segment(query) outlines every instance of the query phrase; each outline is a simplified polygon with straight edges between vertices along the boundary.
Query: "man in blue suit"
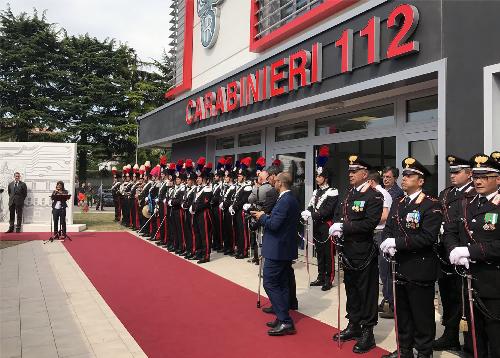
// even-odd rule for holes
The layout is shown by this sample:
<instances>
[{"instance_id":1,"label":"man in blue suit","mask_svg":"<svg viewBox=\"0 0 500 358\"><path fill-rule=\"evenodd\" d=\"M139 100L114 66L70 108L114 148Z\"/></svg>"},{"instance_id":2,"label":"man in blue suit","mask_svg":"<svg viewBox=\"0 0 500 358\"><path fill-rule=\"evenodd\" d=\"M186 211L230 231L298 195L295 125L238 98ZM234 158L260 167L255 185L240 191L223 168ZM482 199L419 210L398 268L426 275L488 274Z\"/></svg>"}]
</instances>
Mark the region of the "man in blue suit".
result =
<instances>
[{"instance_id":1,"label":"man in blue suit","mask_svg":"<svg viewBox=\"0 0 500 358\"><path fill-rule=\"evenodd\" d=\"M279 336L297 333L293 321L289 314L289 291L288 278L289 272L292 268L292 261L298 258L297 227L300 215L299 203L290 190L292 183L291 175L287 173L280 173L275 182L275 189L279 192L279 197L269 216L260 211L251 213L264 229L262 255L265 259L263 273L263 286L272 304L277 319L272 322L268 322L267 326L271 328L267 333L271 336Z\"/></svg>"}]
</instances>

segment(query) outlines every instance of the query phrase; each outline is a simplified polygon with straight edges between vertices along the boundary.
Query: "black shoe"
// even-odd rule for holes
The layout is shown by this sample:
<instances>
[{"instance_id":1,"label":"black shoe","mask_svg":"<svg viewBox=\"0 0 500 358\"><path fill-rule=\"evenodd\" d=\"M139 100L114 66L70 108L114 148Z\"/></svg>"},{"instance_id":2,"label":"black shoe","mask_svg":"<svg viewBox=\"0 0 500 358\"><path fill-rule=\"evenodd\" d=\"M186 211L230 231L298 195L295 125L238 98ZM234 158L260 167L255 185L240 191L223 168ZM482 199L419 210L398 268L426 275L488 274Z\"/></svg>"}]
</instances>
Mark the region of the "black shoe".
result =
<instances>
[{"instance_id":1,"label":"black shoe","mask_svg":"<svg viewBox=\"0 0 500 358\"><path fill-rule=\"evenodd\" d=\"M293 323L280 323L275 327L271 328L268 332L269 337L270 336L277 336L292 335L296 333L296 330Z\"/></svg>"},{"instance_id":2,"label":"black shoe","mask_svg":"<svg viewBox=\"0 0 500 358\"><path fill-rule=\"evenodd\" d=\"M417 358L430 358L432 357L432 353L428 354L423 353L419 352L418 351Z\"/></svg>"},{"instance_id":3,"label":"black shoe","mask_svg":"<svg viewBox=\"0 0 500 358\"><path fill-rule=\"evenodd\" d=\"M340 338L341 342L349 341L352 340L357 339L361 337L361 326L358 324L356 324L349 322L347 327L343 330L340 333ZM339 337L339 333L337 333L331 338L335 341L338 341Z\"/></svg>"},{"instance_id":4,"label":"black shoe","mask_svg":"<svg viewBox=\"0 0 500 358\"><path fill-rule=\"evenodd\" d=\"M270 314L274 314L275 313L272 306L268 307L263 307L262 310L264 313Z\"/></svg>"},{"instance_id":5,"label":"black shoe","mask_svg":"<svg viewBox=\"0 0 500 358\"><path fill-rule=\"evenodd\" d=\"M317 280L311 282L310 285L311 286L322 286L324 285L324 281L318 278L319 279L315 279Z\"/></svg>"},{"instance_id":6,"label":"black shoe","mask_svg":"<svg viewBox=\"0 0 500 358\"><path fill-rule=\"evenodd\" d=\"M413 352L412 348L411 350L406 350L402 348L400 348L400 358L414 358ZM384 355L380 358L398 358L398 352L397 350L393 352L386 355Z\"/></svg>"},{"instance_id":7,"label":"black shoe","mask_svg":"<svg viewBox=\"0 0 500 358\"><path fill-rule=\"evenodd\" d=\"M210 262L210 259L208 258L202 258L204 259L199 259L201 260L197 261L197 264L201 264L205 263Z\"/></svg>"},{"instance_id":8,"label":"black shoe","mask_svg":"<svg viewBox=\"0 0 500 358\"><path fill-rule=\"evenodd\" d=\"M322 291L326 291L330 290L333 286L331 282L327 282L329 283L325 283L321 288Z\"/></svg>"},{"instance_id":9,"label":"black shoe","mask_svg":"<svg viewBox=\"0 0 500 358\"><path fill-rule=\"evenodd\" d=\"M187 259L190 260L199 260L201 259L196 256L196 255L192 255Z\"/></svg>"},{"instance_id":10,"label":"black shoe","mask_svg":"<svg viewBox=\"0 0 500 358\"><path fill-rule=\"evenodd\" d=\"M164 244L164 242L160 241L156 242L156 245L159 246L163 246Z\"/></svg>"},{"instance_id":11,"label":"black shoe","mask_svg":"<svg viewBox=\"0 0 500 358\"><path fill-rule=\"evenodd\" d=\"M393 319L394 317L394 312L392 308L388 305L387 305L385 306L384 307L384 311L379 313L379 317L385 319Z\"/></svg>"},{"instance_id":12,"label":"black shoe","mask_svg":"<svg viewBox=\"0 0 500 358\"><path fill-rule=\"evenodd\" d=\"M385 306L389 307L389 302L387 300L383 299L382 300L378 306L378 312L384 312L385 310Z\"/></svg>"},{"instance_id":13,"label":"black shoe","mask_svg":"<svg viewBox=\"0 0 500 358\"><path fill-rule=\"evenodd\" d=\"M367 327L363 327L360 339L358 339L356 343L353 347L353 352L358 354L367 352L376 347L374 336L373 333L373 329L372 325Z\"/></svg>"},{"instance_id":14,"label":"black shoe","mask_svg":"<svg viewBox=\"0 0 500 358\"><path fill-rule=\"evenodd\" d=\"M14 229L13 228L9 228L5 233L13 233L14 231Z\"/></svg>"},{"instance_id":15,"label":"black shoe","mask_svg":"<svg viewBox=\"0 0 500 358\"><path fill-rule=\"evenodd\" d=\"M459 338L459 333L457 328L456 333L450 331L450 329L446 328L442 336L434 341L432 347L434 351L446 351L450 350L455 351L460 351L461 349Z\"/></svg>"},{"instance_id":16,"label":"black shoe","mask_svg":"<svg viewBox=\"0 0 500 358\"><path fill-rule=\"evenodd\" d=\"M215 251L218 253L224 253L226 252L222 249L219 249Z\"/></svg>"},{"instance_id":17,"label":"black shoe","mask_svg":"<svg viewBox=\"0 0 500 358\"><path fill-rule=\"evenodd\" d=\"M397 350L393 352L382 356L381 358L398 358L398 352Z\"/></svg>"},{"instance_id":18,"label":"black shoe","mask_svg":"<svg viewBox=\"0 0 500 358\"><path fill-rule=\"evenodd\" d=\"M234 257L237 259L244 259L244 256L239 254Z\"/></svg>"},{"instance_id":19,"label":"black shoe","mask_svg":"<svg viewBox=\"0 0 500 358\"><path fill-rule=\"evenodd\" d=\"M268 322L267 321L266 326L271 328L275 328L280 322L278 319L274 319L276 320Z\"/></svg>"}]
</instances>

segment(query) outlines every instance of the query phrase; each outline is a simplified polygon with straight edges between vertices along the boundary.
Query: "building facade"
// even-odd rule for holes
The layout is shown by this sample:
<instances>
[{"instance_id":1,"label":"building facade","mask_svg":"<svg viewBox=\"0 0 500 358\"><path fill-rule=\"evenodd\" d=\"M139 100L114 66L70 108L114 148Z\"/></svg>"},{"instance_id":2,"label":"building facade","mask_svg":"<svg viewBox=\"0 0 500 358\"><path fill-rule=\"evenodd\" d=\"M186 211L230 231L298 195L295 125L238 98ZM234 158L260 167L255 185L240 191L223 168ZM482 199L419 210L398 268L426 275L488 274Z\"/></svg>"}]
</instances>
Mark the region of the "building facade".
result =
<instances>
[{"instance_id":1,"label":"building facade","mask_svg":"<svg viewBox=\"0 0 500 358\"><path fill-rule=\"evenodd\" d=\"M333 184L341 190L347 186L347 156L356 152L374 166L400 166L404 156L413 155L425 165L433 175L426 185L429 192L434 195L447 184L445 157L449 153L468 158L476 152L489 152L500 147L500 47L495 39L500 33L500 2L492 1L284 0L175 0L172 13L172 49L177 63L175 81L167 92L168 103L140 118L139 141L141 147L172 147L172 160L205 156L210 161L216 161L218 157L230 155L236 158L265 156L268 163L277 157L294 176L294 189L304 204L314 188L314 159L319 147L326 144L330 147Z\"/></svg>"}]
</instances>

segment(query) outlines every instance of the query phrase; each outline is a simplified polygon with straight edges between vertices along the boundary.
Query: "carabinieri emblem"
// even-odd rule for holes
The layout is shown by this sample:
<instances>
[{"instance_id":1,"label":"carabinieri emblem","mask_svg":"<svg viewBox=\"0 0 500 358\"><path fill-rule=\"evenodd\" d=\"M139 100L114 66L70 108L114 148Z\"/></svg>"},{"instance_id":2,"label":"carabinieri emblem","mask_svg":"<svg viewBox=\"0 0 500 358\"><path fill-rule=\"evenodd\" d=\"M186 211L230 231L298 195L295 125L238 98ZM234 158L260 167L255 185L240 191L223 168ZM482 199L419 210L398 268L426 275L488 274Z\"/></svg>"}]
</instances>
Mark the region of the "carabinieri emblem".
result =
<instances>
[{"instance_id":1,"label":"carabinieri emblem","mask_svg":"<svg viewBox=\"0 0 500 358\"><path fill-rule=\"evenodd\" d=\"M204 48L209 48L213 47L217 39L219 30L219 21L220 11L218 7L225 0L197 0L197 12L200 19L201 33L201 42Z\"/></svg>"}]
</instances>

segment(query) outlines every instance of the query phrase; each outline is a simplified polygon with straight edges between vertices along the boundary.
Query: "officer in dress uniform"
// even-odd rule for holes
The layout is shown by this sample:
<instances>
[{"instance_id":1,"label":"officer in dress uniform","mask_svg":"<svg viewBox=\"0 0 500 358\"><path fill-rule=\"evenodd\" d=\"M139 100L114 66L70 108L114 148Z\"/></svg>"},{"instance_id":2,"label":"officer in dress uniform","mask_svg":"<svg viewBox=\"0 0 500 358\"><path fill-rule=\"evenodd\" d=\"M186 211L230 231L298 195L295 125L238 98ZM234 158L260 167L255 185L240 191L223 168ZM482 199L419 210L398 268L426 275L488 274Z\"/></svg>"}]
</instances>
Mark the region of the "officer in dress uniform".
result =
<instances>
[{"instance_id":1,"label":"officer in dress uniform","mask_svg":"<svg viewBox=\"0 0 500 358\"><path fill-rule=\"evenodd\" d=\"M130 178L130 171L129 166L123 166L123 176L124 180L120 188L120 193L121 201L120 199L121 209L121 226L128 226L129 220L129 197L131 185Z\"/></svg>"},{"instance_id":2,"label":"officer in dress uniform","mask_svg":"<svg viewBox=\"0 0 500 358\"><path fill-rule=\"evenodd\" d=\"M139 231L140 236L149 237L150 233L149 225L150 224L146 225L148 218L145 217L143 213L143 209L147 204L147 198L150 189L153 184L150 173L150 162L146 161L144 165L145 167L143 187L141 192L138 198L140 210L140 224L143 231Z\"/></svg>"},{"instance_id":3,"label":"officer in dress uniform","mask_svg":"<svg viewBox=\"0 0 500 358\"><path fill-rule=\"evenodd\" d=\"M160 186L161 185L159 180L161 171L160 165L156 165L151 171L152 184L149 190L147 198L147 202L150 208L151 213L152 217L149 223L150 235L148 240L152 241L156 240L157 234L158 224L158 204L157 200Z\"/></svg>"},{"instance_id":4,"label":"officer in dress uniform","mask_svg":"<svg viewBox=\"0 0 500 358\"><path fill-rule=\"evenodd\" d=\"M225 158L221 157L218 161L215 173L214 174L213 189L213 193L211 201L211 212L213 220L213 238L212 247L215 251L219 252L223 252L223 224L222 209L219 207L223 199L222 194L224 183L223 179L224 177L224 172Z\"/></svg>"},{"instance_id":5,"label":"officer in dress uniform","mask_svg":"<svg viewBox=\"0 0 500 358\"><path fill-rule=\"evenodd\" d=\"M129 202L129 225L128 225L131 229L135 229L135 220L136 212L135 199L135 195L138 184L139 168L138 164L135 164L132 169L132 185L130 189Z\"/></svg>"},{"instance_id":6,"label":"officer in dress uniform","mask_svg":"<svg viewBox=\"0 0 500 358\"><path fill-rule=\"evenodd\" d=\"M141 217L142 213L141 211L142 207L140 206L139 199L140 195L142 192L144 186L144 182L145 166L141 165L139 169L138 177L137 182L138 182L137 186L135 190L134 201L135 211L134 226L134 230L138 232L140 232L139 231L141 227Z\"/></svg>"},{"instance_id":7,"label":"officer in dress uniform","mask_svg":"<svg viewBox=\"0 0 500 358\"><path fill-rule=\"evenodd\" d=\"M438 252L440 260L441 272L441 276L438 281L440 294L443 310L442 319L442 323L445 328L443 335L433 343L433 350L437 351L448 350L461 350L459 339L459 325L462 313L461 296L461 279L449 262L447 253L442 240L442 232L438 246ZM465 194L470 194L475 193L471 177L472 175L470 161L448 154L447 159L449 166L450 181L452 185L441 192L439 196L439 200L441 205L443 216L442 230L447 223L451 221L450 212L454 211L453 206L460 205L462 199Z\"/></svg>"},{"instance_id":8,"label":"officer in dress uniform","mask_svg":"<svg viewBox=\"0 0 500 358\"><path fill-rule=\"evenodd\" d=\"M176 165L175 176L175 184L168 203L171 211L170 218L170 225L172 233L171 235L172 239L169 245L167 245L167 250L175 252L184 248L185 240L184 236L185 230L185 219L184 210L182 206L186 188L185 183L187 176L186 172L183 168L184 161L178 161Z\"/></svg>"},{"instance_id":9,"label":"officer in dress uniform","mask_svg":"<svg viewBox=\"0 0 500 358\"><path fill-rule=\"evenodd\" d=\"M212 238L212 224L213 220L211 216L210 204L212 199L213 191L211 182L212 170L212 163L208 162L206 166L200 167L197 173L197 187L194 199L190 208L190 211L193 216L193 230L195 234L196 242L196 258L198 259L197 263L202 264L210 261L211 246Z\"/></svg>"},{"instance_id":10,"label":"officer in dress uniform","mask_svg":"<svg viewBox=\"0 0 500 358\"><path fill-rule=\"evenodd\" d=\"M120 195L119 191L121 184L120 178L120 174L118 172L116 167L112 167L113 183L111 187L111 192L112 194L115 213L114 221L119 223L121 214L120 199Z\"/></svg>"},{"instance_id":11,"label":"officer in dress uniform","mask_svg":"<svg viewBox=\"0 0 500 358\"><path fill-rule=\"evenodd\" d=\"M174 190L175 167L175 163L169 163L165 170L166 172L166 176L167 180L165 197L164 202L164 208L166 217L165 218L165 224L164 222L165 231L163 239L162 247L167 248L170 246L173 241L172 237L171 217L172 213L171 206L169 206L169 202L172 197Z\"/></svg>"},{"instance_id":12,"label":"officer in dress uniform","mask_svg":"<svg viewBox=\"0 0 500 358\"><path fill-rule=\"evenodd\" d=\"M377 324L378 316L378 270L377 249L373 239L375 227L379 224L383 209L383 195L371 187L368 181L368 172L372 167L356 155L350 155L349 160L349 179L351 188L337 209L334 222L329 231L331 236L342 237L342 255L344 270L344 280L347 298L346 309L349 322L347 328L333 336L334 340L346 341L355 339L357 341L353 348L354 353L365 353L375 347L375 340L373 334L373 327Z\"/></svg>"},{"instance_id":13,"label":"officer in dress uniform","mask_svg":"<svg viewBox=\"0 0 500 358\"><path fill-rule=\"evenodd\" d=\"M236 191L237 185L234 183L237 175L237 169L240 162L236 162L234 168L232 165L232 157L226 157L225 172L224 180L223 197L220 207L222 209L224 240L224 255L234 255L235 253L236 238L234 221L229 209L234 199L234 195Z\"/></svg>"},{"instance_id":14,"label":"officer in dress uniform","mask_svg":"<svg viewBox=\"0 0 500 358\"><path fill-rule=\"evenodd\" d=\"M500 325L500 231L498 218L500 214L500 194L498 190L500 183L500 165L494 157L489 157L484 154L477 154L471 158L473 181L477 195L469 194L462 199L462 205L456 205L456 211L452 213L451 221L445 227L444 239L445 245L449 252L449 259L451 264L465 267L472 276L472 284L474 300L475 333L478 357L500 357L500 341L499 337ZM468 332L466 336L465 349L472 353L471 325L470 314L467 303L465 308L468 320ZM467 292L463 292L464 298L467 302Z\"/></svg>"},{"instance_id":15,"label":"officer in dress uniform","mask_svg":"<svg viewBox=\"0 0 500 358\"><path fill-rule=\"evenodd\" d=\"M196 258L196 252L198 248L196 245L196 237L194 231L194 217L189 210L194 200L197 188L196 184L196 180L197 176L193 169L191 163L191 167L187 173L187 177L186 190L185 190L182 202L182 207L184 215L184 231L185 253L185 258L190 260L194 260L198 258ZM188 168L187 164L185 168Z\"/></svg>"},{"instance_id":16,"label":"officer in dress uniform","mask_svg":"<svg viewBox=\"0 0 500 358\"><path fill-rule=\"evenodd\" d=\"M402 188L407 195L392 205L383 234L384 240L380 246L381 251L386 255L393 257L396 262L396 275L397 279L395 296L397 308L397 317L400 353L402 358L413 357L413 348L417 349L419 357L432 357L432 346L435 335L434 307L435 285L439 272L439 263L434 249L438 236L442 220L441 206L438 200L423 193L422 188L429 173L425 167L414 158L408 157L403 160L403 173ZM397 358L397 351L383 357Z\"/></svg>"},{"instance_id":17,"label":"officer in dress uniform","mask_svg":"<svg viewBox=\"0 0 500 358\"><path fill-rule=\"evenodd\" d=\"M163 245L167 242L165 241L167 229L167 209L166 200L168 188L168 181L167 160L166 156L160 156L161 178L161 182L158 194L158 201L159 219L158 217L159 225L159 231L160 235L156 244L159 246Z\"/></svg>"},{"instance_id":18,"label":"officer in dress uniform","mask_svg":"<svg viewBox=\"0 0 500 358\"><path fill-rule=\"evenodd\" d=\"M333 287L333 283L335 272L335 247L329 234L329 229L333 222L333 217L338 199L338 190L329 186L329 182L330 175L327 167L327 163L329 156L329 148L326 146L322 146L319 151L316 161L316 183L318 187L314 190L307 209L301 214L304 221L307 221L311 216L313 221L313 238L317 253L318 269L318 278L309 285L314 286L322 286L322 291L328 291Z\"/></svg>"},{"instance_id":19,"label":"officer in dress uniform","mask_svg":"<svg viewBox=\"0 0 500 358\"><path fill-rule=\"evenodd\" d=\"M236 259L241 259L248 258L249 242L248 220L243 209L243 205L248 202L248 198L252 190L252 183L246 179L251 175L249 168L251 164L251 157L245 157L240 162L240 166L237 177L238 184L234 196L233 202L229 208L229 211L233 217L236 229L236 238L237 252Z\"/></svg>"}]
</instances>

